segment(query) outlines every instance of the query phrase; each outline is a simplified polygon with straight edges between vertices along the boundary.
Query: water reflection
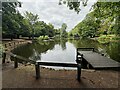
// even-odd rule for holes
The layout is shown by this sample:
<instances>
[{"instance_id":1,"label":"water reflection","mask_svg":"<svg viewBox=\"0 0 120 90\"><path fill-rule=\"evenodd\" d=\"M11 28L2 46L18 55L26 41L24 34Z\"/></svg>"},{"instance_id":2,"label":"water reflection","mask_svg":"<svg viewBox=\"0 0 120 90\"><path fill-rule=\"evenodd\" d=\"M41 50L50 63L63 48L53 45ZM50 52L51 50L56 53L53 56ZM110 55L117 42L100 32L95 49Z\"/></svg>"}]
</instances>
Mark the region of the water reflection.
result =
<instances>
[{"instance_id":1,"label":"water reflection","mask_svg":"<svg viewBox=\"0 0 120 90\"><path fill-rule=\"evenodd\" d=\"M105 47L106 51L112 59L116 60L116 61L120 62L120 42L113 42L115 43L110 43L109 45Z\"/></svg>"},{"instance_id":2,"label":"water reflection","mask_svg":"<svg viewBox=\"0 0 120 90\"><path fill-rule=\"evenodd\" d=\"M33 55L32 55L28 58L36 61L37 60L41 60L41 53L39 54L37 50L33 49Z\"/></svg>"},{"instance_id":3,"label":"water reflection","mask_svg":"<svg viewBox=\"0 0 120 90\"><path fill-rule=\"evenodd\" d=\"M66 44L67 40L66 39L62 39L61 38L60 43L62 50L65 50L66 48Z\"/></svg>"},{"instance_id":4,"label":"water reflection","mask_svg":"<svg viewBox=\"0 0 120 90\"><path fill-rule=\"evenodd\" d=\"M104 45L99 43L96 41L88 39L84 39L80 40L69 40L70 43L71 41L72 45L73 43L76 48L81 47L95 47L95 49L102 53L107 57L112 58L112 59L117 61L120 62L120 41L116 42L113 42L108 44L104 44Z\"/></svg>"},{"instance_id":5,"label":"water reflection","mask_svg":"<svg viewBox=\"0 0 120 90\"><path fill-rule=\"evenodd\" d=\"M49 61L60 62L75 62L76 50L76 48L81 47L94 47L99 51L102 53L104 53L106 56L111 58L119 62L120 62L120 43L118 42L108 44L104 45L98 43L98 42L91 40L87 39L75 40L66 40L62 39L62 40L45 41L37 42L32 44L28 44L20 46L13 50L13 53L17 54L30 59L37 60Z\"/></svg>"}]
</instances>

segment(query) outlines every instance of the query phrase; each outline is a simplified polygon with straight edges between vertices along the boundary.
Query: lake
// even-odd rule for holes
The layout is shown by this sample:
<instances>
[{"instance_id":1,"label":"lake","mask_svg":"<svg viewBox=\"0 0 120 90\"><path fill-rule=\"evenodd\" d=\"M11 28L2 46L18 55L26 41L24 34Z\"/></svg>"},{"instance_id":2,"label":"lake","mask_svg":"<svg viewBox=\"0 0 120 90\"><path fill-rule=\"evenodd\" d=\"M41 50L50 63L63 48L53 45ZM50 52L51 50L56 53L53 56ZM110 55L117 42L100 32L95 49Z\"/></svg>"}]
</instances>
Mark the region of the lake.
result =
<instances>
[{"instance_id":1,"label":"lake","mask_svg":"<svg viewBox=\"0 0 120 90\"><path fill-rule=\"evenodd\" d=\"M117 61L120 62L120 42L116 42L107 44L101 44L96 41L88 39L72 40L60 39L62 40L56 40L46 41L36 42L32 44L30 44L22 45L16 48L12 51L13 53L30 59L37 60L45 61L60 62L72 62L74 63L76 59L76 48L81 47L95 47L99 52L104 53L106 57L112 58L112 59ZM65 68L58 68L61 69L67 69ZM53 66L52 68L54 68Z\"/></svg>"}]
</instances>

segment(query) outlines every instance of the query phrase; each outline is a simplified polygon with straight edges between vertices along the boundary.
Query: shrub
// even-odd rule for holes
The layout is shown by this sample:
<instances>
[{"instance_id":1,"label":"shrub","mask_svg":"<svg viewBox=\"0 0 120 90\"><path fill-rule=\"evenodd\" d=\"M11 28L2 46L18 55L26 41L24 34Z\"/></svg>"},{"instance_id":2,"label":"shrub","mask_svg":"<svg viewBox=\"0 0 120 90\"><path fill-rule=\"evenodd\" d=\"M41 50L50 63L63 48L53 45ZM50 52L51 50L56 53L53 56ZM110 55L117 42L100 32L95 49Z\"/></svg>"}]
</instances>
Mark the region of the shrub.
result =
<instances>
[{"instance_id":1,"label":"shrub","mask_svg":"<svg viewBox=\"0 0 120 90\"><path fill-rule=\"evenodd\" d=\"M44 40L48 40L49 38L46 34L44 37Z\"/></svg>"},{"instance_id":2,"label":"shrub","mask_svg":"<svg viewBox=\"0 0 120 90\"><path fill-rule=\"evenodd\" d=\"M48 40L49 38L47 35L45 36L40 36L36 39L39 40Z\"/></svg>"},{"instance_id":3,"label":"shrub","mask_svg":"<svg viewBox=\"0 0 120 90\"><path fill-rule=\"evenodd\" d=\"M43 40L44 38L44 36L40 36L36 39L39 40Z\"/></svg>"},{"instance_id":4,"label":"shrub","mask_svg":"<svg viewBox=\"0 0 120 90\"><path fill-rule=\"evenodd\" d=\"M0 59L2 56L2 54L4 50L4 48L2 44L0 44Z\"/></svg>"}]
</instances>

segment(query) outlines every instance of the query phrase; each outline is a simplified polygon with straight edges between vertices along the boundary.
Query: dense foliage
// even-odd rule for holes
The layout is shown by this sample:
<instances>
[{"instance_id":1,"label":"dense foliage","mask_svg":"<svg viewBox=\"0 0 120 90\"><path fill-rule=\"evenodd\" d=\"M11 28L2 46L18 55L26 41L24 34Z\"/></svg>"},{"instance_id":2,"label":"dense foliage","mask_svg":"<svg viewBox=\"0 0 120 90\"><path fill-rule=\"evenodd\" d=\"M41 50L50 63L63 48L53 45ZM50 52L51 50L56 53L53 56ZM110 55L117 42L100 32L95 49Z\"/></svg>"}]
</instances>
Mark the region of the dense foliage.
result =
<instances>
[{"instance_id":1,"label":"dense foliage","mask_svg":"<svg viewBox=\"0 0 120 90\"><path fill-rule=\"evenodd\" d=\"M69 32L69 36L74 36L78 35L76 36L87 37L91 37L110 34L120 35L120 12L119 14L120 8L120 2L98 2L93 6L93 10L85 17L85 19L73 28L73 30Z\"/></svg>"},{"instance_id":2,"label":"dense foliage","mask_svg":"<svg viewBox=\"0 0 120 90\"><path fill-rule=\"evenodd\" d=\"M66 26L64 29L64 23L63 26L59 29L55 29L53 25L51 23L47 24L43 21L39 21L39 18L37 14L34 14L30 12L26 11L24 14L24 16L21 15L17 9L17 7L21 7L21 3L19 2L3 2L2 5L2 34L3 38L11 38L11 40L14 38L19 38L20 36L32 38L30 37L34 38L35 35L35 37L44 36L53 37L57 35L59 35L59 37L62 31L66 32ZM66 35L61 34L64 36ZM65 25L67 26L66 23Z\"/></svg>"},{"instance_id":3,"label":"dense foliage","mask_svg":"<svg viewBox=\"0 0 120 90\"><path fill-rule=\"evenodd\" d=\"M6 37L13 39L14 38L19 38L20 35L24 37L28 37L30 38L34 36L37 37L43 36L44 37L53 37L55 36L62 37L66 38L69 34L70 37L93 37L103 35L111 34L120 35L120 12L119 14L120 8L120 2L98 2L94 4L92 11L88 14L86 16L84 20L77 25L67 34L66 30L67 26L64 22L61 27L62 28L56 29L55 29L53 25L51 23L47 24L43 21L39 21L39 19L38 15L27 11L24 14L24 16L21 15L17 9L17 7L21 7L21 3L19 2L3 2L2 5L2 34L3 38L7 38ZM65 4L70 8L68 9L73 9L78 13L80 10L80 4L82 1L82 5L86 6L87 4L87 0L80 1L78 0L78 2L70 2L70 0L60 0L60 3L58 4Z\"/></svg>"},{"instance_id":4,"label":"dense foliage","mask_svg":"<svg viewBox=\"0 0 120 90\"><path fill-rule=\"evenodd\" d=\"M9 2L10 3L6 2L3 2L2 5L2 25L3 33L2 31L3 37L9 37L7 36L11 37L11 40L14 36L15 38L15 35L19 35L21 31L20 32L21 21L23 18L20 13L16 10L16 7L19 6L20 8L21 4L22 3L17 2L13 3Z\"/></svg>"},{"instance_id":5,"label":"dense foliage","mask_svg":"<svg viewBox=\"0 0 120 90\"><path fill-rule=\"evenodd\" d=\"M88 0L59 0L59 5L66 4L64 5L68 5L67 6L70 10L74 10L75 12L79 13L81 10L80 6L87 6L87 4Z\"/></svg>"}]
</instances>

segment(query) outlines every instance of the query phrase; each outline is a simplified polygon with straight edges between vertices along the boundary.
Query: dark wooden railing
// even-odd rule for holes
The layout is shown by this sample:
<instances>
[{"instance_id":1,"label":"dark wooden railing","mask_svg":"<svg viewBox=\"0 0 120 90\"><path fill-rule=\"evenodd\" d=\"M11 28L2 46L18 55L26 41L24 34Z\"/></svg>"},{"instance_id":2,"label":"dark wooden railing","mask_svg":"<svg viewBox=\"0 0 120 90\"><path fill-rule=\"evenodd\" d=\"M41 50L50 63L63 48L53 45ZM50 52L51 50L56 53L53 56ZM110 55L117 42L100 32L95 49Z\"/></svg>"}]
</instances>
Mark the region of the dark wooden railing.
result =
<instances>
[{"instance_id":1,"label":"dark wooden railing","mask_svg":"<svg viewBox=\"0 0 120 90\"><path fill-rule=\"evenodd\" d=\"M37 61L36 64L36 79L40 78L40 65L51 66L64 67L73 67L77 68L77 80L80 81L81 71L81 64L77 64L69 63L63 63L51 62L47 62Z\"/></svg>"},{"instance_id":2,"label":"dark wooden railing","mask_svg":"<svg viewBox=\"0 0 120 90\"><path fill-rule=\"evenodd\" d=\"M36 79L39 79L40 77L40 65L51 66L64 67L76 67L77 69L77 80L80 81L81 71L81 64L79 63L59 63L55 62L57 63L53 62L48 62L36 61L28 59L18 55L16 55L10 52L11 53L4 52L3 55L3 63L5 63L6 54L8 54L13 58L14 64L14 68L17 68L18 67L18 63L21 62L29 62L33 64L35 64L36 75Z\"/></svg>"}]
</instances>

